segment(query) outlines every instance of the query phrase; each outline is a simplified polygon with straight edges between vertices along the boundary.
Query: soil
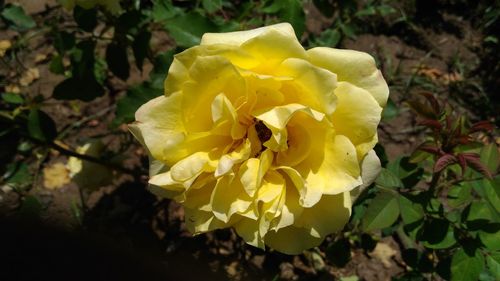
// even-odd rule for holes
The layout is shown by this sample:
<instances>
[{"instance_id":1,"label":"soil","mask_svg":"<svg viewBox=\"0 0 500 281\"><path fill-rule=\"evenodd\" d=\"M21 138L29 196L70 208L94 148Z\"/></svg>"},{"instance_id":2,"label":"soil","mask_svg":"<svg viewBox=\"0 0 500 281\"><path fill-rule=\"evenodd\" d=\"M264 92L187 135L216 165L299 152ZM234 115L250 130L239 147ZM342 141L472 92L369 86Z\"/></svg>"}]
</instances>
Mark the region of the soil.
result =
<instances>
[{"instance_id":1,"label":"soil","mask_svg":"<svg viewBox=\"0 0 500 281\"><path fill-rule=\"evenodd\" d=\"M16 261L18 267L25 271L16 280L28 280L32 277L59 279L70 276L67 280L188 280L300 280L338 280L343 277L356 276L362 281L389 280L405 271L399 244L390 237L381 238L380 243L393 250L378 253L355 249L348 263L342 269L329 264L317 264L313 258L304 255L292 257L271 251L265 252L247 245L231 230L223 230L192 237L184 226L182 206L174 202L159 200L146 190L147 177L135 178L119 174L112 184L84 194L87 211L82 222L72 206L80 201L79 187L73 182L55 191L43 188L43 176L38 178L32 193L41 199L44 208L43 223L35 222L5 221L0 235L1 241L7 246L0 256ZM425 89L419 86L405 88L406 83L421 69L432 69L443 74L451 73L450 65L458 59L471 70L481 62L475 51L482 36L472 29L469 23L451 15L445 15L445 20L460 30L460 37L455 33L435 30L429 27L420 30L420 36L426 43L426 49L408 43L399 37L386 35L362 34L342 42L342 47L370 53L377 59L390 86L391 98L399 109L399 115L380 124L379 137L389 159L410 154L423 139L423 131L417 128L414 116L403 104L416 93ZM98 98L90 103L53 101L44 109L62 128L107 109L112 109L116 99L124 92L119 90L115 95ZM29 86L29 94L49 97L54 86L62 80L62 76L52 74L48 69L48 59L35 63L36 54L50 55L54 50L41 41L34 43L34 50L22 58L28 67L37 67L42 77ZM65 144L73 148L87 138L109 132L108 124L113 118L113 109L104 114L89 120L74 134L65 139ZM19 206L19 199L15 192L1 192L0 211L6 216ZM125 163L128 168L146 167L143 149L136 145L126 152L132 157ZM55 1L21 1L7 1L18 2L31 14L41 13L48 6L55 6ZM115 81L120 89L144 80L152 66L148 64L142 73L135 68L127 82ZM316 32L329 22L317 18L317 12L311 10L307 26L312 33ZM153 48L166 48L171 41L162 33L153 37ZM43 167L59 162L66 163L68 158L52 151ZM105 137L104 142L109 145L118 142L120 135ZM445 99L450 98L445 85L441 85L437 92ZM462 108L462 110L475 114L470 108ZM22 255L30 255L30 260L22 259ZM3 33L0 38L11 36ZM49 255L42 254L54 251Z\"/></svg>"}]
</instances>

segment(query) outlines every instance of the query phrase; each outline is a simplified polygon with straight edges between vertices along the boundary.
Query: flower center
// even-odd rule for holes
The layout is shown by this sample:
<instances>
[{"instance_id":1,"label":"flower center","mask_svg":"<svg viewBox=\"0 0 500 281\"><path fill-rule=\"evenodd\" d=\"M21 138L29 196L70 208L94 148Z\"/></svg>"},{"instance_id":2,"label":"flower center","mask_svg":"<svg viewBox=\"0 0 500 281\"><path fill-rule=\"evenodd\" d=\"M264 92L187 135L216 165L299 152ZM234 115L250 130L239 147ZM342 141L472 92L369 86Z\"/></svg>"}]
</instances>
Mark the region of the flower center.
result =
<instances>
[{"instance_id":1,"label":"flower center","mask_svg":"<svg viewBox=\"0 0 500 281\"><path fill-rule=\"evenodd\" d=\"M272 131L268 128L265 125L263 121L259 120L258 119L256 125L255 123L255 128L259 139L261 143L263 143L270 139L272 135Z\"/></svg>"}]
</instances>

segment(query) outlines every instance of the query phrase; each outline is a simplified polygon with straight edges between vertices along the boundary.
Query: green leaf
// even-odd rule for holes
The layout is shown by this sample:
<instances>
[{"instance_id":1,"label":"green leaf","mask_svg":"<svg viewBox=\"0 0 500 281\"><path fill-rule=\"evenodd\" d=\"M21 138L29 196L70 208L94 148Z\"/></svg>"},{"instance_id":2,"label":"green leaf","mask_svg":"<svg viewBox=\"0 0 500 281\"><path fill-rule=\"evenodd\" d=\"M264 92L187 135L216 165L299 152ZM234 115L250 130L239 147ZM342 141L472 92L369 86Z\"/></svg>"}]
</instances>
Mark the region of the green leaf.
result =
<instances>
[{"instance_id":1,"label":"green leaf","mask_svg":"<svg viewBox=\"0 0 500 281\"><path fill-rule=\"evenodd\" d=\"M49 67L49 69L52 73L57 74L64 74L64 70L65 70L62 57L59 55L55 55L51 60Z\"/></svg>"},{"instance_id":2,"label":"green leaf","mask_svg":"<svg viewBox=\"0 0 500 281\"><path fill-rule=\"evenodd\" d=\"M13 5L9 5L3 9L2 14L1 12L2 17L11 22L12 22L17 29L24 30L32 28L36 26L36 25L35 21L30 17L32 16L27 15L24 10L21 6Z\"/></svg>"},{"instance_id":3,"label":"green leaf","mask_svg":"<svg viewBox=\"0 0 500 281\"><path fill-rule=\"evenodd\" d=\"M84 101L90 101L96 98L104 95L104 90L102 86L97 82L93 76L91 77L85 77L81 79L73 78L69 78L65 80L60 83L54 88L53 95L54 99L67 100L74 100L76 99Z\"/></svg>"},{"instance_id":4,"label":"green leaf","mask_svg":"<svg viewBox=\"0 0 500 281\"><path fill-rule=\"evenodd\" d=\"M342 23L338 25L342 31L344 35L352 39L355 39L356 37L355 32L353 26L349 25L348 25Z\"/></svg>"},{"instance_id":5,"label":"green leaf","mask_svg":"<svg viewBox=\"0 0 500 281\"><path fill-rule=\"evenodd\" d=\"M348 263L351 258L351 252L349 240L345 238L336 241L327 247L326 252L326 256L332 263L338 267L343 267Z\"/></svg>"},{"instance_id":6,"label":"green leaf","mask_svg":"<svg viewBox=\"0 0 500 281\"><path fill-rule=\"evenodd\" d=\"M299 41L305 29L305 15L302 1L298 0L280 0L282 3L282 7L279 14L280 19L283 21L289 22L293 27L295 31L297 37Z\"/></svg>"},{"instance_id":7,"label":"green leaf","mask_svg":"<svg viewBox=\"0 0 500 281\"><path fill-rule=\"evenodd\" d=\"M448 201L448 205L451 207L455 208L470 202L473 199L471 191L472 189L470 185L453 185L449 190L447 195Z\"/></svg>"},{"instance_id":8,"label":"green leaf","mask_svg":"<svg viewBox=\"0 0 500 281\"><path fill-rule=\"evenodd\" d=\"M76 42L75 36L73 33L69 33L64 31L60 31L55 34L54 39L54 46L59 54L63 54L67 51L71 49L75 46L75 42Z\"/></svg>"},{"instance_id":9,"label":"green leaf","mask_svg":"<svg viewBox=\"0 0 500 281\"><path fill-rule=\"evenodd\" d=\"M481 150L480 154L480 158L481 162L485 164L489 171L495 174L499 166L500 158L497 146L495 143L491 143L488 145L484 146Z\"/></svg>"},{"instance_id":10,"label":"green leaf","mask_svg":"<svg viewBox=\"0 0 500 281\"><path fill-rule=\"evenodd\" d=\"M32 176L30 172L27 164L22 162L18 162L16 163L11 163L7 166L7 170L3 177L6 178L6 183L13 185L23 185L28 184L32 181Z\"/></svg>"},{"instance_id":11,"label":"green leaf","mask_svg":"<svg viewBox=\"0 0 500 281\"><path fill-rule=\"evenodd\" d=\"M321 33L319 37L315 38L312 44L312 45L317 46L321 46L326 47L324 46L331 47L336 47L340 41L341 37L341 35L339 31L335 29L327 29Z\"/></svg>"},{"instance_id":12,"label":"green leaf","mask_svg":"<svg viewBox=\"0 0 500 281\"><path fill-rule=\"evenodd\" d=\"M409 188L413 187L419 182L422 177L423 173L423 169L417 164L410 162L410 158L405 156L406 157L399 157L395 160L388 163L387 168L389 170L397 177L400 179L404 187Z\"/></svg>"},{"instance_id":13,"label":"green leaf","mask_svg":"<svg viewBox=\"0 0 500 281\"><path fill-rule=\"evenodd\" d=\"M490 271L497 280L500 280L500 252L495 252L497 253L491 253L491 254L486 256L486 262Z\"/></svg>"},{"instance_id":14,"label":"green leaf","mask_svg":"<svg viewBox=\"0 0 500 281\"><path fill-rule=\"evenodd\" d=\"M209 13L213 13L221 9L222 7L222 0L202 0L202 5L205 10Z\"/></svg>"},{"instance_id":15,"label":"green leaf","mask_svg":"<svg viewBox=\"0 0 500 281\"><path fill-rule=\"evenodd\" d=\"M486 247L488 249L492 251L499 251L500 249L500 232L497 230L492 233L483 231L479 231L478 235L481 241Z\"/></svg>"},{"instance_id":16,"label":"green leaf","mask_svg":"<svg viewBox=\"0 0 500 281\"><path fill-rule=\"evenodd\" d=\"M391 189L402 188L404 187L400 179L389 170L384 168L383 167L379 175L375 181L376 185Z\"/></svg>"},{"instance_id":17,"label":"green leaf","mask_svg":"<svg viewBox=\"0 0 500 281\"><path fill-rule=\"evenodd\" d=\"M459 249L453 256L451 266L451 281L464 281L477 280L480 274L484 267L484 259L480 252L475 250L475 254L471 256L472 255L467 254L463 249Z\"/></svg>"},{"instance_id":18,"label":"green leaf","mask_svg":"<svg viewBox=\"0 0 500 281\"><path fill-rule=\"evenodd\" d=\"M21 95L13 93L3 93L2 96L2 98L5 102L13 104L22 104L24 101L23 97Z\"/></svg>"},{"instance_id":19,"label":"green leaf","mask_svg":"<svg viewBox=\"0 0 500 281\"><path fill-rule=\"evenodd\" d=\"M381 16L384 16L398 12L397 11L397 10L391 6L384 4L383 4L379 6L378 5L377 9Z\"/></svg>"},{"instance_id":20,"label":"green leaf","mask_svg":"<svg viewBox=\"0 0 500 281\"><path fill-rule=\"evenodd\" d=\"M51 117L44 112L38 109L32 109L28 116L28 131L30 136L41 141L50 142L56 137L57 133L56 127L55 123Z\"/></svg>"},{"instance_id":21,"label":"green leaf","mask_svg":"<svg viewBox=\"0 0 500 281\"><path fill-rule=\"evenodd\" d=\"M362 220L361 224L364 231L368 231L385 228L391 226L397 219L400 213L398 199L396 196L388 192L384 192L382 191L371 201Z\"/></svg>"},{"instance_id":22,"label":"green leaf","mask_svg":"<svg viewBox=\"0 0 500 281\"><path fill-rule=\"evenodd\" d=\"M134 119L134 115L137 110L141 105L154 98L161 95L163 93L162 89L153 88L146 84L142 84L135 87L130 88L127 92L125 96L120 99L117 103L117 107L116 111L115 118L112 123L115 128L121 124L132 122Z\"/></svg>"},{"instance_id":23,"label":"green leaf","mask_svg":"<svg viewBox=\"0 0 500 281\"><path fill-rule=\"evenodd\" d=\"M132 49L134 54L136 66L138 67L138 69L142 71L143 64L144 60L148 55L150 51L150 47L149 45L151 37L152 36L150 32L146 31L142 31L135 37L133 42L132 45Z\"/></svg>"},{"instance_id":24,"label":"green leaf","mask_svg":"<svg viewBox=\"0 0 500 281\"><path fill-rule=\"evenodd\" d=\"M88 32L92 32L97 25L97 9L93 8L94 9L85 9L77 5L74 8L73 12L73 16L75 20L75 21L81 29Z\"/></svg>"},{"instance_id":25,"label":"green leaf","mask_svg":"<svg viewBox=\"0 0 500 281\"><path fill-rule=\"evenodd\" d=\"M153 2L152 17L155 22L163 22L167 20L171 19L182 13L182 9L176 7L172 4L170 0L153 0Z\"/></svg>"},{"instance_id":26,"label":"green leaf","mask_svg":"<svg viewBox=\"0 0 500 281\"><path fill-rule=\"evenodd\" d=\"M335 10L335 7L330 1L326 0L313 0L314 6L316 6L318 11L319 11L325 16L328 18L329 18L334 15L333 14Z\"/></svg>"},{"instance_id":27,"label":"green leaf","mask_svg":"<svg viewBox=\"0 0 500 281\"><path fill-rule=\"evenodd\" d=\"M424 217L424 209L421 204L409 200L406 196L402 195L400 196L399 197L399 202L401 214L402 219L405 224L411 224L419 221L423 219Z\"/></svg>"},{"instance_id":28,"label":"green leaf","mask_svg":"<svg viewBox=\"0 0 500 281\"><path fill-rule=\"evenodd\" d=\"M130 66L128 61L128 57L126 48L127 47L117 43L112 43L107 46L106 53L106 61L111 72L124 81L128 79L130 72Z\"/></svg>"},{"instance_id":29,"label":"green leaf","mask_svg":"<svg viewBox=\"0 0 500 281\"><path fill-rule=\"evenodd\" d=\"M431 249L445 249L449 248L455 244L456 242L454 235L453 227L449 223L447 220L441 219L432 219L428 222L424 223L423 230L421 237L424 246Z\"/></svg>"},{"instance_id":30,"label":"green leaf","mask_svg":"<svg viewBox=\"0 0 500 281\"><path fill-rule=\"evenodd\" d=\"M385 107L382 112L382 120L384 121L388 121L394 119L399 113L399 109L393 101L389 98Z\"/></svg>"},{"instance_id":31,"label":"green leaf","mask_svg":"<svg viewBox=\"0 0 500 281\"><path fill-rule=\"evenodd\" d=\"M20 215L25 218L38 218L42 209L42 205L39 201L35 196L30 195L25 197L20 209L19 212Z\"/></svg>"},{"instance_id":32,"label":"green leaf","mask_svg":"<svg viewBox=\"0 0 500 281\"><path fill-rule=\"evenodd\" d=\"M195 12L185 14L181 15L169 20L164 24L169 33L174 39L178 46L185 47L191 47L200 43L201 37L204 33L216 31L216 27L210 20Z\"/></svg>"}]
</instances>

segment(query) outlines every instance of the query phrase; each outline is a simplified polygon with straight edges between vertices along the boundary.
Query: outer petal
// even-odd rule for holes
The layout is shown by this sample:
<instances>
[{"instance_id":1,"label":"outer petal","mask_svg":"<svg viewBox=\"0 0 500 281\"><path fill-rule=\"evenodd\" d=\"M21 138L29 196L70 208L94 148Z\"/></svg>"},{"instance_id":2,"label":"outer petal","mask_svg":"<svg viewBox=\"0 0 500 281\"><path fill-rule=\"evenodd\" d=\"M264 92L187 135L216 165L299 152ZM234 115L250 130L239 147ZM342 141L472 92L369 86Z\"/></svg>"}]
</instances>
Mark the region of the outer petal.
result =
<instances>
[{"instance_id":1,"label":"outer petal","mask_svg":"<svg viewBox=\"0 0 500 281\"><path fill-rule=\"evenodd\" d=\"M181 115L182 109L180 105L181 97L181 93L175 93L167 97L161 96L154 99L141 106L135 115L136 123L131 127L135 136L139 136L139 141L142 141L152 157L168 164L173 165L175 161L169 161L165 151L174 147L184 140L184 130Z\"/></svg>"},{"instance_id":2,"label":"outer petal","mask_svg":"<svg viewBox=\"0 0 500 281\"><path fill-rule=\"evenodd\" d=\"M377 68L374 59L367 53L350 50L345 50L322 47L318 47L307 50L310 62L320 67L325 68L337 74L338 81L346 81L350 83L366 90L376 99L380 106L384 107L388 99L389 89L381 73Z\"/></svg>"},{"instance_id":3,"label":"outer petal","mask_svg":"<svg viewBox=\"0 0 500 281\"><path fill-rule=\"evenodd\" d=\"M358 187L350 192L353 203L357 198L363 191L367 187L375 181L381 170L381 163L379 159L374 150L372 150L367 153L362 162L361 171L361 175L363 184Z\"/></svg>"},{"instance_id":4,"label":"outer petal","mask_svg":"<svg viewBox=\"0 0 500 281\"><path fill-rule=\"evenodd\" d=\"M375 144L373 141L377 134L377 127L380 121L382 109L370 94L370 93L347 82L340 82L338 88L334 91L338 98L338 104L337 108L333 114L332 122L337 134L346 135L357 148L359 158L362 159L367 152L372 149Z\"/></svg>"},{"instance_id":5,"label":"outer petal","mask_svg":"<svg viewBox=\"0 0 500 281\"><path fill-rule=\"evenodd\" d=\"M289 226L284 228L279 229L277 232L273 231L269 231L266 235L265 239L265 243L272 248L279 251L290 255L294 255L302 253L306 249L307 249L320 245L324 238L317 238L310 235L310 231L304 228L300 228L292 226Z\"/></svg>"},{"instance_id":6,"label":"outer petal","mask_svg":"<svg viewBox=\"0 0 500 281\"><path fill-rule=\"evenodd\" d=\"M317 204L310 208L304 208L304 209L300 217L296 222L295 226L305 228L311 230L310 234L315 237L323 239L327 235L342 230L345 225L349 220L352 202L349 193L345 192L337 195L324 195Z\"/></svg>"},{"instance_id":7,"label":"outer petal","mask_svg":"<svg viewBox=\"0 0 500 281\"><path fill-rule=\"evenodd\" d=\"M233 45L239 46L245 42L251 39L261 35L266 32L270 30L275 30L284 35L295 38L295 34L292 26L288 23L281 23L277 24L254 29L246 31L241 31L222 33L205 33L202 37L200 45L222 44Z\"/></svg>"},{"instance_id":8,"label":"outer petal","mask_svg":"<svg viewBox=\"0 0 500 281\"><path fill-rule=\"evenodd\" d=\"M342 135L335 136L332 130L326 132L323 136L319 133L312 137L317 140L317 145L313 147L309 157L295 168L306 178L308 188L318 188L325 194L337 194L351 190L361 184L360 169L356 154L355 148L348 138Z\"/></svg>"}]
</instances>

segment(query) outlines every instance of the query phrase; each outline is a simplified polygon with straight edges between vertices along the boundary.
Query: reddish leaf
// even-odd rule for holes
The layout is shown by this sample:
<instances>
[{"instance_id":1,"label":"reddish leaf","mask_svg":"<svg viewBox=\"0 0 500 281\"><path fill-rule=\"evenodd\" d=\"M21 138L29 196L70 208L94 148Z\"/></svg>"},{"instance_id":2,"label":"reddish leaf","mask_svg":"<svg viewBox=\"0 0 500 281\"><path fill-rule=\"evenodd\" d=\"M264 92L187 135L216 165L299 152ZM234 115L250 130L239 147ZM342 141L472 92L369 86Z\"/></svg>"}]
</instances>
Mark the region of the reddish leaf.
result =
<instances>
[{"instance_id":1,"label":"reddish leaf","mask_svg":"<svg viewBox=\"0 0 500 281\"><path fill-rule=\"evenodd\" d=\"M421 116L426 117L424 118L435 119L436 115L431 107L427 104L422 103L416 100L410 100L405 102L411 109Z\"/></svg>"},{"instance_id":2,"label":"reddish leaf","mask_svg":"<svg viewBox=\"0 0 500 281\"><path fill-rule=\"evenodd\" d=\"M485 165L480 161L480 157L478 154L474 153L465 153L461 154L463 155L469 167L470 167L478 172L482 174L489 179L493 178L491 173Z\"/></svg>"},{"instance_id":3,"label":"reddish leaf","mask_svg":"<svg viewBox=\"0 0 500 281\"><path fill-rule=\"evenodd\" d=\"M442 156L436 161L436 162L434 166L434 172L439 172L448 166L457 162L457 158L454 155L450 154L446 154Z\"/></svg>"},{"instance_id":4,"label":"reddish leaf","mask_svg":"<svg viewBox=\"0 0 500 281\"><path fill-rule=\"evenodd\" d=\"M434 95L428 92L421 92L420 95L424 96L431 106L436 115L439 115L441 108L438 101L434 96Z\"/></svg>"},{"instance_id":5,"label":"reddish leaf","mask_svg":"<svg viewBox=\"0 0 500 281\"><path fill-rule=\"evenodd\" d=\"M452 121L450 115L447 115L446 118L446 128L449 130L451 130L452 126Z\"/></svg>"},{"instance_id":6,"label":"reddish leaf","mask_svg":"<svg viewBox=\"0 0 500 281\"><path fill-rule=\"evenodd\" d=\"M423 143L416 149L421 150L432 154L439 155L441 154L441 150L437 147L430 143Z\"/></svg>"},{"instance_id":7,"label":"reddish leaf","mask_svg":"<svg viewBox=\"0 0 500 281\"><path fill-rule=\"evenodd\" d=\"M466 159L463 155L464 154L458 154L457 156L458 162L461 168L462 174L463 177L465 170L467 166Z\"/></svg>"},{"instance_id":8,"label":"reddish leaf","mask_svg":"<svg viewBox=\"0 0 500 281\"><path fill-rule=\"evenodd\" d=\"M462 135L458 137L458 142L463 145L466 144L470 143L472 140L472 138L466 135Z\"/></svg>"},{"instance_id":9,"label":"reddish leaf","mask_svg":"<svg viewBox=\"0 0 500 281\"><path fill-rule=\"evenodd\" d=\"M473 124L470 131L471 133L479 131L486 131L488 132L493 130L494 129L494 125L491 122L487 121L480 121L478 122Z\"/></svg>"},{"instance_id":10,"label":"reddish leaf","mask_svg":"<svg viewBox=\"0 0 500 281\"><path fill-rule=\"evenodd\" d=\"M418 122L419 124L427 127L432 128L439 130L441 130L442 126L439 121L430 119L423 119Z\"/></svg>"}]
</instances>

